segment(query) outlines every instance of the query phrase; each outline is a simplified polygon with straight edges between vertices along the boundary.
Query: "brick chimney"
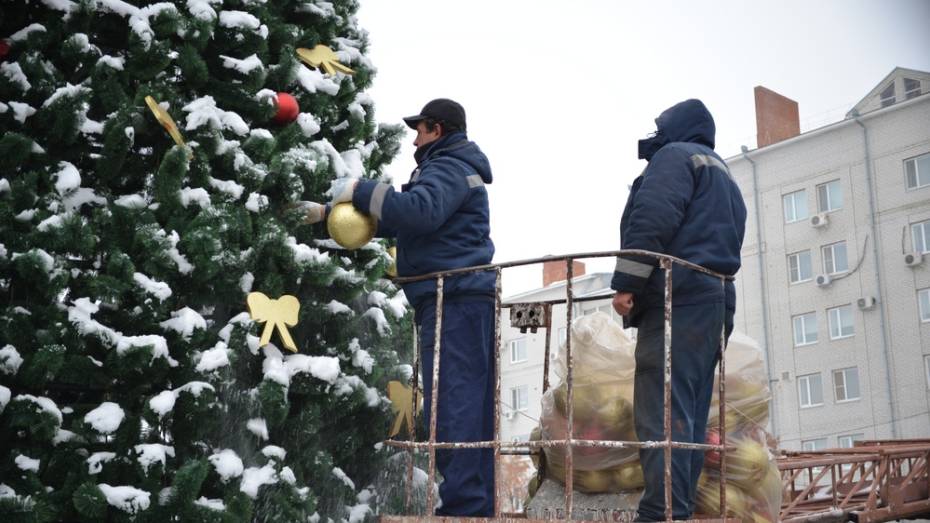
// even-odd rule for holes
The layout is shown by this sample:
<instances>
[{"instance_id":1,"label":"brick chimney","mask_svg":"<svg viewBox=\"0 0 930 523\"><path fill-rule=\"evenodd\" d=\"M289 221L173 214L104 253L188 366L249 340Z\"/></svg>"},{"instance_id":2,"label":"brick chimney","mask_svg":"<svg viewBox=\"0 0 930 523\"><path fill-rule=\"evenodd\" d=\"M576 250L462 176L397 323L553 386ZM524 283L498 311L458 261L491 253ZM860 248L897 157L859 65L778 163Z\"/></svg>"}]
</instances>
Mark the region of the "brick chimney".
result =
<instances>
[{"instance_id":1,"label":"brick chimney","mask_svg":"<svg viewBox=\"0 0 930 523\"><path fill-rule=\"evenodd\" d=\"M757 147L761 148L784 140L800 134L798 103L773 91L761 86L755 86L754 91L757 133Z\"/></svg>"},{"instance_id":2,"label":"brick chimney","mask_svg":"<svg viewBox=\"0 0 930 523\"><path fill-rule=\"evenodd\" d=\"M563 259L556 261L552 261L544 262L543 269L543 286L546 287L553 283L566 280L567 278L567 264ZM585 274L585 263L573 260L573 276L576 278Z\"/></svg>"}]
</instances>

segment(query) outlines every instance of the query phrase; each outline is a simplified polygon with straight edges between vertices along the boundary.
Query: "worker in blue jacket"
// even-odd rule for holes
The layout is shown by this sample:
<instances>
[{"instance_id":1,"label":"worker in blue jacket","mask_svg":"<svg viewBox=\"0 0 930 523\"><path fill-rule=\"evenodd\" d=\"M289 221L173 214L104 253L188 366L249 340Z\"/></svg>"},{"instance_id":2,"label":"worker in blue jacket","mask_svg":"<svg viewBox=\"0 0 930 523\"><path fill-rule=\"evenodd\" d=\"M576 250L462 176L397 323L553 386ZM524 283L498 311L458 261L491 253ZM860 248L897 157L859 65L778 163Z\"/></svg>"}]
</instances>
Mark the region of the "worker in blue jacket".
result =
<instances>
[{"instance_id":1,"label":"worker in blue jacket","mask_svg":"<svg viewBox=\"0 0 930 523\"><path fill-rule=\"evenodd\" d=\"M419 114L404 119L406 124L417 132L415 158L418 165L399 193L389 184L350 178L337 178L330 187L331 203L351 202L356 208L377 218L379 237L397 237L397 271L399 276L415 276L446 270L491 263L495 248L490 237L488 192L485 186L493 181L487 156L466 135L466 119L463 107L450 99L436 99L426 104ZM482 272L444 278L443 309L437 425L437 441L452 442L486 441L494 439L495 356L494 352L495 272ZM495 492L493 453L491 449L437 450L437 467L444 479L439 489L442 505L435 513L446 516L492 516ZM436 311L436 279L402 284L407 298L414 309L420 342L427 428L430 422ZM315 203L308 211L308 221L322 221L327 207Z\"/></svg>"},{"instance_id":2,"label":"worker in blue jacket","mask_svg":"<svg viewBox=\"0 0 930 523\"><path fill-rule=\"evenodd\" d=\"M665 110L656 120L656 134L639 142L639 157L648 161L647 169L633 183L621 220L621 249L641 249L675 256L722 274L735 275L739 268L746 216L744 200L724 161L714 152L715 128L713 117L701 101L692 98ZM726 281L676 265L672 271L672 440L703 444L722 332L728 337L732 330L736 295L732 281ZM616 291L612 305L628 326L637 327L634 417L638 440L664 440L663 404L664 392L664 272L657 267L658 261L651 257L626 255L619 257L610 287ZM672 454L672 506L674 519L690 519L695 506L696 488L704 457L703 451L674 450ZM663 449L639 451L645 478L645 490L639 506L637 521L660 521L665 519L664 454Z\"/></svg>"}]
</instances>

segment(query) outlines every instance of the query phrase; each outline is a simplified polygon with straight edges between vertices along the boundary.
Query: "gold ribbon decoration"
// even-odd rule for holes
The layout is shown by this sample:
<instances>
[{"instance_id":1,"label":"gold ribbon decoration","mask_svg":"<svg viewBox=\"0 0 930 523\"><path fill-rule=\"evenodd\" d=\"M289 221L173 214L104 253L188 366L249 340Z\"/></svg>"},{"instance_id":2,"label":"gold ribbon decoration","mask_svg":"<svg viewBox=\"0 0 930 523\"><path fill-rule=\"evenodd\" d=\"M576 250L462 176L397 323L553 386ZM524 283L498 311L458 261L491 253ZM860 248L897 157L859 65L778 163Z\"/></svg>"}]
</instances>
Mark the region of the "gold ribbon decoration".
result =
<instances>
[{"instance_id":1,"label":"gold ribbon decoration","mask_svg":"<svg viewBox=\"0 0 930 523\"><path fill-rule=\"evenodd\" d=\"M300 305L296 297L289 295L284 295L277 299L271 299L261 292L253 292L248 294L247 301L249 312L253 320L260 323L265 323L265 327L262 333L259 346L263 346L269 343L273 332L276 327L285 347L293 352L299 352L287 328L297 324Z\"/></svg>"},{"instance_id":2,"label":"gold ribbon decoration","mask_svg":"<svg viewBox=\"0 0 930 523\"><path fill-rule=\"evenodd\" d=\"M404 383L396 380L388 382L387 389L388 396L393 405L393 409L397 414L392 428L389 437L395 437L399 432L405 422L409 432L413 432L413 419L412 388ZM417 411L422 410L422 396L418 400Z\"/></svg>"},{"instance_id":3,"label":"gold ribbon decoration","mask_svg":"<svg viewBox=\"0 0 930 523\"><path fill-rule=\"evenodd\" d=\"M318 44L313 49L301 48L296 49L297 54L300 59L312 67L319 69L323 69L327 74L334 75L337 71L348 75L355 74L354 70L340 63L336 54L330 47L322 44Z\"/></svg>"},{"instance_id":4,"label":"gold ribbon decoration","mask_svg":"<svg viewBox=\"0 0 930 523\"><path fill-rule=\"evenodd\" d=\"M175 142L178 145L183 147L185 143L181 134L176 124L168 112L161 107L152 96L145 96L145 102L155 116L157 121L162 125Z\"/></svg>"}]
</instances>

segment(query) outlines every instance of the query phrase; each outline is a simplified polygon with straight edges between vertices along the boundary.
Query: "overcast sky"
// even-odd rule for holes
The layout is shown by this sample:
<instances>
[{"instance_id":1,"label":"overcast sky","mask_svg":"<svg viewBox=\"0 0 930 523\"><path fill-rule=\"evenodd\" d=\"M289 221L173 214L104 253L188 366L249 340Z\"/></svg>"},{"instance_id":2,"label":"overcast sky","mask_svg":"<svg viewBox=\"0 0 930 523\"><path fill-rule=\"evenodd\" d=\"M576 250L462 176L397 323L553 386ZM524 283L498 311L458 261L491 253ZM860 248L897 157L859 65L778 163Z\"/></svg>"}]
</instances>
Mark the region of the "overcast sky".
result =
<instances>
[{"instance_id":1,"label":"overcast sky","mask_svg":"<svg viewBox=\"0 0 930 523\"><path fill-rule=\"evenodd\" d=\"M717 152L725 158L738 154L740 145L756 148L753 87L760 84L799 102L802 132L838 120L896 66L930 71L930 0L860 1L677 1L657 2L509 0L362 0L358 18L371 37L369 54L378 71L371 93L379 122L394 123L418 111L430 98L450 97L465 105L469 135L488 155L495 176L490 192L492 236L497 249L495 263L544 255L619 249L619 219L631 182L646 166L637 156L636 141L655 129L654 118L665 108L687 98L701 98L716 118ZM504 296L541 286L541 268L504 271ZM387 169L398 187L414 167L411 131L397 159ZM588 272L613 270L613 260L588 260Z\"/></svg>"}]
</instances>

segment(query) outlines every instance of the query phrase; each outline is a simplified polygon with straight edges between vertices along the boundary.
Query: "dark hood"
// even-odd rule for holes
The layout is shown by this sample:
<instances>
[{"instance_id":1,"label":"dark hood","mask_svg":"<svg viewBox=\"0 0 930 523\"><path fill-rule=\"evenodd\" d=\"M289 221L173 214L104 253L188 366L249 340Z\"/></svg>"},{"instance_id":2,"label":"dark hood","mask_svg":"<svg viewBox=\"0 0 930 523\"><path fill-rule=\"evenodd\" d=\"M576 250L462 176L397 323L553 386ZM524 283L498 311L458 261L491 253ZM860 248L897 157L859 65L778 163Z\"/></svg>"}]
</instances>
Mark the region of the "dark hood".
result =
<instances>
[{"instance_id":1,"label":"dark hood","mask_svg":"<svg viewBox=\"0 0 930 523\"><path fill-rule=\"evenodd\" d=\"M487 185L492 183L492 173L489 161L486 156L474 142L470 142L464 132L456 132L442 137L431 144L423 156L421 164L433 159L444 156L452 157L464 162L476 171Z\"/></svg>"},{"instance_id":2,"label":"dark hood","mask_svg":"<svg viewBox=\"0 0 930 523\"><path fill-rule=\"evenodd\" d=\"M713 149L715 145L715 125L712 115L703 103L696 99L689 99L673 106L662 112L656 120L657 132L665 137L668 142L687 142L703 144Z\"/></svg>"}]
</instances>

